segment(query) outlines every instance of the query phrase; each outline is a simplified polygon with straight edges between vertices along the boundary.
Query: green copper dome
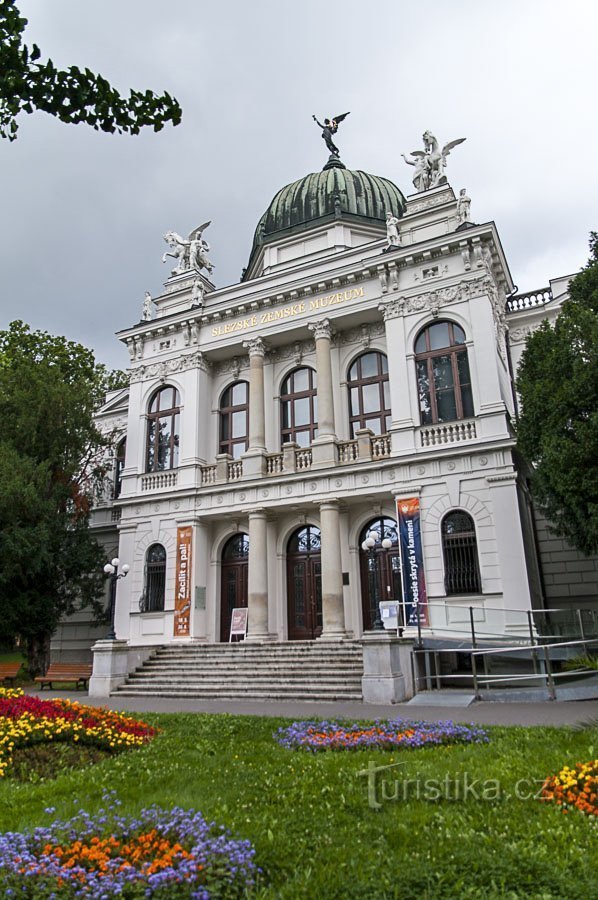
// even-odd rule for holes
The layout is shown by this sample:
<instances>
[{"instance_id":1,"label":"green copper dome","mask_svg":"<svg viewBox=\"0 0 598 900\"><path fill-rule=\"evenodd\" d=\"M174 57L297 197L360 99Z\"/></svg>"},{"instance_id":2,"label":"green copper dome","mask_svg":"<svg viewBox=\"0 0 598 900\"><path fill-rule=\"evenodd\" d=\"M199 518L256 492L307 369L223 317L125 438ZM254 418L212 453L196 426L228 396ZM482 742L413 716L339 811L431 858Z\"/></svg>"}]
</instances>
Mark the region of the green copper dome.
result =
<instances>
[{"instance_id":1,"label":"green copper dome","mask_svg":"<svg viewBox=\"0 0 598 900\"><path fill-rule=\"evenodd\" d=\"M397 186L387 179L360 171L349 170L332 155L322 171L310 174L284 187L277 193L260 219L256 229L248 267L248 272L260 246L290 234L299 233L338 218L359 220L376 225L384 225L387 211L400 218L405 210L405 198Z\"/></svg>"}]
</instances>

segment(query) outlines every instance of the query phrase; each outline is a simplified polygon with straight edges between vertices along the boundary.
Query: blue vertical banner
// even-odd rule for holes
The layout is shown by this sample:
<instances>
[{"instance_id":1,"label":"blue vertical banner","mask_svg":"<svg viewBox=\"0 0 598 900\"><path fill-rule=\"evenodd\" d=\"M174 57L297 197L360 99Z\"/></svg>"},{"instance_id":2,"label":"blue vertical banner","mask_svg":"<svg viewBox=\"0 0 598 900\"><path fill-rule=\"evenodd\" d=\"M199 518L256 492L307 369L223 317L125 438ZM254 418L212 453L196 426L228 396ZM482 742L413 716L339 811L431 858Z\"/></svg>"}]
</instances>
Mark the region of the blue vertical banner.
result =
<instances>
[{"instance_id":1,"label":"blue vertical banner","mask_svg":"<svg viewBox=\"0 0 598 900\"><path fill-rule=\"evenodd\" d=\"M421 536L420 509L419 497L397 499L397 511L399 527L399 533L403 598L406 625L417 625L419 620L420 625L428 626L428 612L427 599L423 561L423 552Z\"/></svg>"}]
</instances>

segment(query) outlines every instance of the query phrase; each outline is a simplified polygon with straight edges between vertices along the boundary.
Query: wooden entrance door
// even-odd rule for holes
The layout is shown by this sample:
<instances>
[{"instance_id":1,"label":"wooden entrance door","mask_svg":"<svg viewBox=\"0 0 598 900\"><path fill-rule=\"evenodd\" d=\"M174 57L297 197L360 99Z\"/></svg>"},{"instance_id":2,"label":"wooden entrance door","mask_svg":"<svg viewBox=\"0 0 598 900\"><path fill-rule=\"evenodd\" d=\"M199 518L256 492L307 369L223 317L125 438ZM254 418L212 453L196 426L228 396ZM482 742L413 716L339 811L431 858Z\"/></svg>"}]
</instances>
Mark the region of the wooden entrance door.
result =
<instances>
[{"instance_id":1,"label":"wooden entrance door","mask_svg":"<svg viewBox=\"0 0 598 900\"><path fill-rule=\"evenodd\" d=\"M396 601L399 606L399 624L404 625L402 594L400 554L398 542L397 523L392 519L383 517L370 521L362 531L359 540L363 627L364 631L371 630L375 621L378 602L385 600ZM361 549L363 542L372 531L378 535L378 540L374 548L368 552ZM392 546L387 550L382 547L382 540L386 538L392 540Z\"/></svg>"},{"instance_id":2,"label":"wooden entrance door","mask_svg":"<svg viewBox=\"0 0 598 900\"><path fill-rule=\"evenodd\" d=\"M248 607L248 559L249 543L247 534L241 533L230 539L223 548L221 564L221 619L220 640L224 642L229 642L232 612L234 608Z\"/></svg>"},{"instance_id":3,"label":"wooden entrance door","mask_svg":"<svg viewBox=\"0 0 598 900\"><path fill-rule=\"evenodd\" d=\"M289 541L287 549L287 593L288 615L288 640L310 640L319 636L322 631L321 557L320 552L320 530L313 526L307 526L293 533Z\"/></svg>"}]
</instances>

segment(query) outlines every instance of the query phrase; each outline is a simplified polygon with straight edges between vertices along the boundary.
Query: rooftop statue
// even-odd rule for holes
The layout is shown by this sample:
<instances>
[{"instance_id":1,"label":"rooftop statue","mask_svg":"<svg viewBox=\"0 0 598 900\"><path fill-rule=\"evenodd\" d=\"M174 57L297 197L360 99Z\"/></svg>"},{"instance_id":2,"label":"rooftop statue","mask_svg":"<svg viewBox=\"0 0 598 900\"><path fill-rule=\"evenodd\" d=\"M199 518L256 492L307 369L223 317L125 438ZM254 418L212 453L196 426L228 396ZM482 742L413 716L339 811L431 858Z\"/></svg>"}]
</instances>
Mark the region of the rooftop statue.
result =
<instances>
[{"instance_id":1,"label":"rooftop statue","mask_svg":"<svg viewBox=\"0 0 598 900\"><path fill-rule=\"evenodd\" d=\"M452 149L466 140L462 138L447 142L440 151L437 139L429 130L423 134L424 150L412 151L410 155L415 158L411 161L402 153L403 158L407 164L415 167L413 182L416 191L421 192L445 184L447 180L444 171L446 167L446 158Z\"/></svg>"},{"instance_id":2,"label":"rooftop statue","mask_svg":"<svg viewBox=\"0 0 598 900\"><path fill-rule=\"evenodd\" d=\"M399 227L400 221L391 211L387 211L386 216L387 246L388 249L400 246L400 238Z\"/></svg>"},{"instance_id":3,"label":"rooftop statue","mask_svg":"<svg viewBox=\"0 0 598 900\"><path fill-rule=\"evenodd\" d=\"M166 257L170 256L178 261L177 266L170 272L173 276L189 270L193 270L199 273L203 267L211 274L214 267L206 254L210 251L210 245L202 237L203 232L210 224L210 220L191 232L187 238L182 237L174 231L169 231L164 235L164 239L171 248L163 254L162 261L166 263Z\"/></svg>"},{"instance_id":4,"label":"rooftop statue","mask_svg":"<svg viewBox=\"0 0 598 900\"><path fill-rule=\"evenodd\" d=\"M328 149L332 155L339 157L339 151L332 139L332 135L336 134L338 130L338 125L351 113L347 112L336 116L331 119L325 118L323 124L318 121L315 115L312 116L313 119L322 130L322 137L324 140Z\"/></svg>"},{"instance_id":5,"label":"rooftop statue","mask_svg":"<svg viewBox=\"0 0 598 900\"><path fill-rule=\"evenodd\" d=\"M465 188L461 188L457 202L457 216L460 225L471 221L470 216L471 199L467 196Z\"/></svg>"},{"instance_id":6,"label":"rooftop statue","mask_svg":"<svg viewBox=\"0 0 598 900\"><path fill-rule=\"evenodd\" d=\"M147 321L151 320L153 317L153 301L150 292L146 291L144 297L142 313L142 320Z\"/></svg>"}]
</instances>

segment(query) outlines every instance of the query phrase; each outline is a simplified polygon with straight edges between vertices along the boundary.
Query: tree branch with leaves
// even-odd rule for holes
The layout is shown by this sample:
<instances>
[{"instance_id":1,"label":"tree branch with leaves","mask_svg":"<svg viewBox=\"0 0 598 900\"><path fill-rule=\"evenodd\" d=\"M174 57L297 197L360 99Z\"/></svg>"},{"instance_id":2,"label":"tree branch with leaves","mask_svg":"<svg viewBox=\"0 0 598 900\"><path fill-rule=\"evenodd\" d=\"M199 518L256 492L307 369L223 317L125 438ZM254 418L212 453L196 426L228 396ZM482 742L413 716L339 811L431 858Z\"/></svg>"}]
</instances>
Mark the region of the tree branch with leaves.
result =
<instances>
[{"instance_id":1,"label":"tree branch with leaves","mask_svg":"<svg viewBox=\"0 0 598 900\"><path fill-rule=\"evenodd\" d=\"M158 132L170 121L174 126L181 122L182 112L177 100L166 93L157 96L151 90L139 91L131 90L128 97L124 97L102 76L76 66L63 70L57 69L50 58L42 63L40 48L34 43L30 48L23 43L23 33L28 20L22 17L13 0L0 0L0 136L11 141L16 140L18 127L17 118L20 114L41 110L67 123L85 123L100 131L137 134L142 127L149 126Z\"/></svg>"},{"instance_id":2,"label":"tree branch with leaves","mask_svg":"<svg viewBox=\"0 0 598 900\"><path fill-rule=\"evenodd\" d=\"M518 446L532 466L531 481L532 493L557 534L587 555L598 552L598 234L592 231L590 239L591 254L587 265L569 284L569 295L553 327L547 322L529 337L518 372L517 385L521 400L522 412L517 428Z\"/></svg>"}]
</instances>

